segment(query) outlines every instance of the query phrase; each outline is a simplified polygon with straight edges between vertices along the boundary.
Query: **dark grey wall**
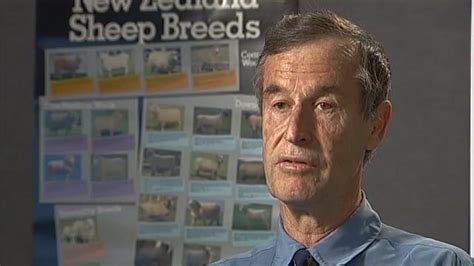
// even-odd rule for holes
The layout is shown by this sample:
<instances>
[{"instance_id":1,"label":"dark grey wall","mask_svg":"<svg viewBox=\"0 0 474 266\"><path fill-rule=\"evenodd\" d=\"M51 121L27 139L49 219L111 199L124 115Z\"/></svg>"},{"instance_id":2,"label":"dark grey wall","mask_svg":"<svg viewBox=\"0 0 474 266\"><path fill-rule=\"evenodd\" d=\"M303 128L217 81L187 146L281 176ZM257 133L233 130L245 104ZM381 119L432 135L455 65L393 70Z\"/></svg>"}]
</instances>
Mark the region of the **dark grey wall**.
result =
<instances>
[{"instance_id":1,"label":"dark grey wall","mask_svg":"<svg viewBox=\"0 0 474 266\"><path fill-rule=\"evenodd\" d=\"M312 1L301 1L301 10L324 8L330 9L356 22L375 35L378 40L383 43L391 59L394 77L392 98L394 105L394 115L387 139L365 175L365 188L369 198L386 223L457 245L467 251L469 236L469 50L470 1L466 0L425 0L415 1L374 0L344 1L340 0ZM0 0L0 212L0 266L31 265L33 174L32 137L33 119L34 17L34 0Z\"/></svg>"},{"instance_id":2,"label":"dark grey wall","mask_svg":"<svg viewBox=\"0 0 474 266\"><path fill-rule=\"evenodd\" d=\"M329 9L355 22L374 35L377 40L382 43L390 59L393 75L392 93L391 97L394 108L393 116L385 142L379 150L376 157L366 171L364 187L369 199L386 223L456 245L468 251L469 245L469 171L470 67L470 0L456 0L452 1L436 0L413 1L407 0L364 0L354 1L332 0L300 1L300 10Z\"/></svg>"},{"instance_id":3,"label":"dark grey wall","mask_svg":"<svg viewBox=\"0 0 474 266\"><path fill-rule=\"evenodd\" d=\"M32 144L33 134L33 103L34 37L34 0L18 0L12 1L0 0L0 213L0 266L16 266L31 265L32 249L32 236L33 166Z\"/></svg>"}]
</instances>

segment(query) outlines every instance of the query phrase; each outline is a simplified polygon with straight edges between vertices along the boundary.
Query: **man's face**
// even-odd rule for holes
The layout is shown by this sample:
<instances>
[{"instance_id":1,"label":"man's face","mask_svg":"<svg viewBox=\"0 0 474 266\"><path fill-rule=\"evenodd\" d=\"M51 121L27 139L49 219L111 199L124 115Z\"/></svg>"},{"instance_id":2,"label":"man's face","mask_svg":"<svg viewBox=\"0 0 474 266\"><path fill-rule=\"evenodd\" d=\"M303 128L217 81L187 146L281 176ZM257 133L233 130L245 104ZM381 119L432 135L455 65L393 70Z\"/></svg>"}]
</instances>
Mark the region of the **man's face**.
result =
<instances>
[{"instance_id":1,"label":"man's face","mask_svg":"<svg viewBox=\"0 0 474 266\"><path fill-rule=\"evenodd\" d=\"M272 195L285 203L303 207L310 203L335 200L343 200L349 193L359 193L364 153L367 148L372 129L370 121L363 118L361 104L362 90L356 78L357 70L357 59L344 53L344 42L335 38L326 38L312 43L294 48L286 52L270 56L264 66L263 102L262 106L263 122L263 158L268 187Z\"/></svg>"}]
</instances>

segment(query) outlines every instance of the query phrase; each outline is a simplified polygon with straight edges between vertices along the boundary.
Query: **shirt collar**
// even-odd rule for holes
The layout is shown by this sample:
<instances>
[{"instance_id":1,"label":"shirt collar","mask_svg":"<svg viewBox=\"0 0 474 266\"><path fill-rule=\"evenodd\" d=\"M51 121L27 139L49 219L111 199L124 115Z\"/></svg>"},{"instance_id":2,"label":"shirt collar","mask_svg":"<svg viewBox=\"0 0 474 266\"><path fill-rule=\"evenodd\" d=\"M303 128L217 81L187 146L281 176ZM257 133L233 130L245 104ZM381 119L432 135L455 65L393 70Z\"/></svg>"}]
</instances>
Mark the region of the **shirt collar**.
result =
<instances>
[{"instance_id":1,"label":"shirt collar","mask_svg":"<svg viewBox=\"0 0 474 266\"><path fill-rule=\"evenodd\" d=\"M381 228L381 221L378 215L371 207L364 194L363 200L358 208L350 218L340 226L316 244L308 249L314 258L322 265L326 264L331 265L344 264L348 262L370 245L379 233ZM299 249L305 247L288 235L284 228L280 216L279 220L278 237L276 245L276 252L274 260L274 265L288 265L290 262L294 253Z\"/></svg>"}]
</instances>

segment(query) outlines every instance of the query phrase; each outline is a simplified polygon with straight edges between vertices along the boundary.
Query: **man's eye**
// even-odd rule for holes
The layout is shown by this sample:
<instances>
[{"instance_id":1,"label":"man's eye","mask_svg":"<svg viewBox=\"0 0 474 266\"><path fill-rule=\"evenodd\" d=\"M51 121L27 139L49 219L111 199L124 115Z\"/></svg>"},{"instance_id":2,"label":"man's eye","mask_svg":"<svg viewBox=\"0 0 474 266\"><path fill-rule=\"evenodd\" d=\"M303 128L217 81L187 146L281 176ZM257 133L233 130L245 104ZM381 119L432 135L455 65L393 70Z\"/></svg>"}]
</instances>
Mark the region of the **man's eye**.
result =
<instances>
[{"instance_id":1,"label":"man's eye","mask_svg":"<svg viewBox=\"0 0 474 266\"><path fill-rule=\"evenodd\" d=\"M272 106L276 109L280 111L284 110L289 106L284 102L278 102L276 103Z\"/></svg>"},{"instance_id":2,"label":"man's eye","mask_svg":"<svg viewBox=\"0 0 474 266\"><path fill-rule=\"evenodd\" d=\"M321 111L326 111L330 110L334 107L333 105L326 102L321 102L316 105L316 108Z\"/></svg>"}]
</instances>

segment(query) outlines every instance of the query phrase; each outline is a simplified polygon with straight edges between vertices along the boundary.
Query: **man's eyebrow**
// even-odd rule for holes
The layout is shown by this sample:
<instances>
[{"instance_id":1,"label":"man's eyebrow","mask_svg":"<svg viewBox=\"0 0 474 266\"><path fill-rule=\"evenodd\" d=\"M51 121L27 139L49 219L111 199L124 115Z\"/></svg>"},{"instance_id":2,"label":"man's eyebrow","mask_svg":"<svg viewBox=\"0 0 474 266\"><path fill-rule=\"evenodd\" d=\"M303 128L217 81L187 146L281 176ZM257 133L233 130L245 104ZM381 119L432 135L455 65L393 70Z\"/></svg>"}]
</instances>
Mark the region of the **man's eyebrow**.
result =
<instances>
[{"instance_id":1,"label":"man's eyebrow","mask_svg":"<svg viewBox=\"0 0 474 266\"><path fill-rule=\"evenodd\" d=\"M340 93L340 91L336 85L317 85L312 88L313 93L311 94L314 96L318 97L324 95L338 93ZM270 84L270 85L263 89L262 96L266 96L281 93L285 93L283 92L287 91L280 86L275 84Z\"/></svg>"},{"instance_id":2,"label":"man's eyebrow","mask_svg":"<svg viewBox=\"0 0 474 266\"><path fill-rule=\"evenodd\" d=\"M270 85L264 88L262 93L262 97L263 96L271 95L283 92L284 90L283 88L275 84L270 84Z\"/></svg>"}]
</instances>

